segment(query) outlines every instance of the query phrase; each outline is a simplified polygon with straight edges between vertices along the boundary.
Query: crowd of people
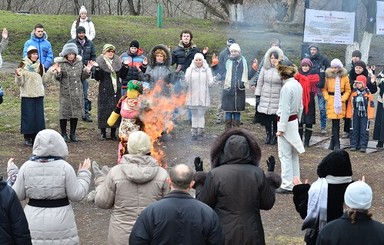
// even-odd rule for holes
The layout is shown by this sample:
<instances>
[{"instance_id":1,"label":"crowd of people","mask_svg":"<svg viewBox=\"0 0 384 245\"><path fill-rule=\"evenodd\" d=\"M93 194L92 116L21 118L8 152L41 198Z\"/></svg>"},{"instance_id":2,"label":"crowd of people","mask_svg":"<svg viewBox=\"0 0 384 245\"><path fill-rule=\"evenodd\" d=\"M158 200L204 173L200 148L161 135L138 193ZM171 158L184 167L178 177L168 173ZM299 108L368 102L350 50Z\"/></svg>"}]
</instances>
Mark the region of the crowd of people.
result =
<instances>
[{"instance_id":1,"label":"crowd of people","mask_svg":"<svg viewBox=\"0 0 384 245\"><path fill-rule=\"evenodd\" d=\"M93 170L95 185L95 204L101 209L112 209L108 233L107 244L247 244L266 244L260 211L273 208L277 194L292 194L295 207L303 220L306 244L360 244L368 235L357 230L369 229L369 244L382 244L384 225L372 220L370 211L373 190L363 181L353 181L349 154L340 147L340 119L344 120L344 137L350 137L350 151L366 152L368 144L370 120L374 118L375 103L372 95L379 91L373 138L378 141L376 148L383 148L384 136L384 116L383 109L384 75L375 73L375 67L367 67L357 49L352 54L352 63L346 68L337 57L329 62L315 43L308 46L309 55L301 60L298 67L285 56L279 39L273 39L261 62L254 59L248 64L240 46L233 38L227 39L227 47L209 65L206 58L209 48L199 49L193 41L192 31L181 30L179 43L173 51L161 44L152 48L147 57L138 40L132 40L127 50L120 55L116 55L116 47L110 43L103 45L102 53L97 57L94 44L95 28L83 5L71 28L71 39L63 46L58 58L54 58L51 44L42 24L36 24L29 40L25 42L22 60L15 71L15 82L20 87L21 109L21 130L26 146L32 147L32 155L19 169L11 158L8 163L8 181L0 183L1 219L9 222L0 222L0 244L79 244L75 217L70 201L80 201L88 192ZM219 115L225 124L225 130L214 142L210 150L211 170L205 173L197 160L195 171L187 164L179 164L166 171L151 154L151 140L145 132L140 112L147 110L142 104L143 94L149 94L157 86L161 86L161 96L185 96L188 117L191 121L191 140L197 140L205 135L205 113L211 105L209 88L215 84L220 84L221 96ZM80 165L77 174L66 160L68 153L67 143L79 141L76 131L79 119L91 123L91 102L88 98L88 80L92 77L98 82L97 121L101 140L106 140L108 128L110 140L119 140L117 165L109 169L87 159ZM326 134L326 119L331 120L332 130L329 148L332 152L324 158L317 168L318 181L301 183L299 157L309 147L316 118L316 96L320 114L320 134ZM281 169L281 175L274 172L276 161L272 155L267 162L268 171L264 172L260 166L261 148L255 136L248 130L241 128L241 113L246 110L246 89L254 90L256 104L254 121L265 127L266 135L265 144L277 145ZM52 129L46 129L44 110L45 85L52 81L59 82L59 107L60 133ZM3 29L0 50L4 49L8 40L8 31ZM353 231L354 237L342 236L341 228ZM17 198L21 201L29 199L23 210ZM182 108L175 108L174 114L178 114ZM195 189L195 196L190 195L191 189ZM71 129L67 133L67 121Z\"/></svg>"}]
</instances>

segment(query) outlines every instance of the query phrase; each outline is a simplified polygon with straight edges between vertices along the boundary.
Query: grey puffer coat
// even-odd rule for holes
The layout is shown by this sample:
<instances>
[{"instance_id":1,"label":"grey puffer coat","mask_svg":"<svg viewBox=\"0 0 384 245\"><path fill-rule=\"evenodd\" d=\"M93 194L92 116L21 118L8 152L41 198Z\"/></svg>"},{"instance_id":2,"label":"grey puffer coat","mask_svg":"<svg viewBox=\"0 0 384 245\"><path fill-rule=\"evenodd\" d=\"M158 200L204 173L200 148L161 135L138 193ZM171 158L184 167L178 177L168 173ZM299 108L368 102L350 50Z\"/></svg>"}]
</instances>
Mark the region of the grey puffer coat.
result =
<instances>
[{"instance_id":1,"label":"grey puffer coat","mask_svg":"<svg viewBox=\"0 0 384 245\"><path fill-rule=\"evenodd\" d=\"M95 177L96 193L95 202L98 207L105 209L112 209L110 220L108 235L108 242L103 244L117 245L122 244L126 245L130 235L132 228L138 217L144 208L153 202L162 199L168 191L167 179L168 175L167 171L158 165L157 161L152 157L148 155L137 155L125 154L122 159L122 163L113 167L107 174Z\"/></svg>"},{"instance_id":2,"label":"grey puffer coat","mask_svg":"<svg viewBox=\"0 0 384 245\"><path fill-rule=\"evenodd\" d=\"M61 71L55 74L55 79L60 82L59 109L59 115L60 119L81 118L83 117L84 108L83 81L91 75L83 69L82 57L77 54L75 63L69 62L66 58L62 57L55 57L54 62L60 64Z\"/></svg>"},{"instance_id":3,"label":"grey puffer coat","mask_svg":"<svg viewBox=\"0 0 384 245\"><path fill-rule=\"evenodd\" d=\"M77 202L83 199L88 192L90 182L91 174L89 170L79 170L77 176L72 166L63 159L68 156L68 148L62 136L57 132L51 129L46 129L39 132L36 137L33 148L33 157L21 166L17 179L13 187L20 201L27 199L52 200L68 198L68 200ZM25 206L24 211L28 222L33 244L36 245L69 244L67 245L79 244L78 233L73 210L71 204L52 208L31 206L29 204Z\"/></svg>"},{"instance_id":4,"label":"grey puffer coat","mask_svg":"<svg viewBox=\"0 0 384 245\"><path fill-rule=\"evenodd\" d=\"M264 64L261 70L259 75L255 92L255 96L260 96L260 102L257 109L258 112L270 115L276 114L278 107L281 87L283 86L283 82L278 73L277 69L271 65L270 58L272 52L278 52L278 60L282 60L284 56L282 50L277 47L271 47L266 53L264 57Z\"/></svg>"}]
</instances>

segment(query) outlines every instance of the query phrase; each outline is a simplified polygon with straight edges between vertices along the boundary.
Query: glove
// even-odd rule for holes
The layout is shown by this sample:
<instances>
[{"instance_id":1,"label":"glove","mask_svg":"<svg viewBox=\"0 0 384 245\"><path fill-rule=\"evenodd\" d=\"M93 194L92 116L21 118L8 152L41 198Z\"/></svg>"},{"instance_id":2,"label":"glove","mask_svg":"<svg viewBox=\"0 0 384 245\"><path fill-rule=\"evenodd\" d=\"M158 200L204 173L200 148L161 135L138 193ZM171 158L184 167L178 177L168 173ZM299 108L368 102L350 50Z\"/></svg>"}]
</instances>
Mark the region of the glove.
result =
<instances>
[{"instance_id":1,"label":"glove","mask_svg":"<svg viewBox=\"0 0 384 245\"><path fill-rule=\"evenodd\" d=\"M215 53L212 55L211 66L212 67L216 66L219 62L219 60L216 55Z\"/></svg>"},{"instance_id":2,"label":"glove","mask_svg":"<svg viewBox=\"0 0 384 245\"><path fill-rule=\"evenodd\" d=\"M107 121L107 124L112 127L116 122L120 116L121 115L113 111Z\"/></svg>"},{"instance_id":3,"label":"glove","mask_svg":"<svg viewBox=\"0 0 384 245\"><path fill-rule=\"evenodd\" d=\"M203 171L203 160L202 162L200 157L195 157L194 162L196 172L197 171Z\"/></svg>"},{"instance_id":4,"label":"glove","mask_svg":"<svg viewBox=\"0 0 384 245\"><path fill-rule=\"evenodd\" d=\"M256 72L258 69L258 64L257 60L254 60L253 64L252 62L252 70L253 68Z\"/></svg>"},{"instance_id":5,"label":"glove","mask_svg":"<svg viewBox=\"0 0 384 245\"><path fill-rule=\"evenodd\" d=\"M273 155L269 156L268 161L267 159L268 172L274 172L276 161L275 163L275 159Z\"/></svg>"},{"instance_id":6,"label":"glove","mask_svg":"<svg viewBox=\"0 0 384 245\"><path fill-rule=\"evenodd\" d=\"M103 175L102 171L100 170L99 166L96 161L93 161L92 164L92 169L95 177L97 177Z\"/></svg>"}]
</instances>

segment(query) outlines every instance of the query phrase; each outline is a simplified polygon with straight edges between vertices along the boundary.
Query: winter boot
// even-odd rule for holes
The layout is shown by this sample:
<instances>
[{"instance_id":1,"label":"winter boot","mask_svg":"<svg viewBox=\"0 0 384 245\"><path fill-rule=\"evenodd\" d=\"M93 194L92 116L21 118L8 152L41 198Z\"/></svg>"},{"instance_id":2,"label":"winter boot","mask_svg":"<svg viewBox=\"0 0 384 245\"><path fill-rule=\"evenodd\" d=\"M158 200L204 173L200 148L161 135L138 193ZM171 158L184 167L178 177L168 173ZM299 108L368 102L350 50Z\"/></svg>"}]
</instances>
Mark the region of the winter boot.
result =
<instances>
[{"instance_id":1,"label":"winter boot","mask_svg":"<svg viewBox=\"0 0 384 245\"><path fill-rule=\"evenodd\" d=\"M203 138L205 133L204 130L204 128L200 128L200 126L197 130L197 135L199 138Z\"/></svg>"},{"instance_id":2,"label":"winter boot","mask_svg":"<svg viewBox=\"0 0 384 245\"><path fill-rule=\"evenodd\" d=\"M312 134L313 130L312 132L312 128L310 129L311 128L306 128L305 131L304 145L305 147L309 147L310 145L310 141Z\"/></svg>"},{"instance_id":3,"label":"winter boot","mask_svg":"<svg viewBox=\"0 0 384 245\"><path fill-rule=\"evenodd\" d=\"M232 120L231 119L229 120L225 120L225 130L227 130L231 128L232 126Z\"/></svg>"},{"instance_id":4,"label":"winter boot","mask_svg":"<svg viewBox=\"0 0 384 245\"><path fill-rule=\"evenodd\" d=\"M197 140L198 129L196 128L191 128L191 132L192 140Z\"/></svg>"},{"instance_id":5,"label":"winter boot","mask_svg":"<svg viewBox=\"0 0 384 245\"><path fill-rule=\"evenodd\" d=\"M265 144L271 144L271 128L267 126L265 127L266 131L266 135Z\"/></svg>"},{"instance_id":6,"label":"winter boot","mask_svg":"<svg viewBox=\"0 0 384 245\"><path fill-rule=\"evenodd\" d=\"M77 139L76 131L78 119L76 118L71 118L70 121L70 140L73 142L78 142L78 137Z\"/></svg>"},{"instance_id":7,"label":"winter boot","mask_svg":"<svg viewBox=\"0 0 384 245\"><path fill-rule=\"evenodd\" d=\"M302 125L300 126L299 127L299 132L300 138L303 142L303 136L304 130Z\"/></svg>"},{"instance_id":8,"label":"winter boot","mask_svg":"<svg viewBox=\"0 0 384 245\"><path fill-rule=\"evenodd\" d=\"M276 145L277 143L277 135L276 137L277 129L277 122L274 121L270 124L272 125L271 128L271 142L270 144L272 145Z\"/></svg>"},{"instance_id":9,"label":"winter boot","mask_svg":"<svg viewBox=\"0 0 384 245\"><path fill-rule=\"evenodd\" d=\"M339 128L336 128L338 129L334 131L334 141L335 143L334 150L339 150L340 148L340 135Z\"/></svg>"},{"instance_id":10,"label":"winter boot","mask_svg":"<svg viewBox=\"0 0 384 245\"><path fill-rule=\"evenodd\" d=\"M106 140L106 130L107 129L103 128L99 130L101 131L100 135L100 138L98 139L102 140Z\"/></svg>"},{"instance_id":11,"label":"winter boot","mask_svg":"<svg viewBox=\"0 0 384 245\"><path fill-rule=\"evenodd\" d=\"M378 148L383 148L384 142L379 140L376 146Z\"/></svg>"},{"instance_id":12,"label":"winter boot","mask_svg":"<svg viewBox=\"0 0 384 245\"><path fill-rule=\"evenodd\" d=\"M25 146L31 147L33 146L33 142L32 138L30 134L24 134L24 142Z\"/></svg>"},{"instance_id":13,"label":"winter boot","mask_svg":"<svg viewBox=\"0 0 384 245\"><path fill-rule=\"evenodd\" d=\"M111 134L110 132L111 140L117 141L118 139L116 135L116 128L111 128Z\"/></svg>"},{"instance_id":14,"label":"winter boot","mask_svg":"<svg viewBox=\"0 0 384 245\"><path fill-rule=\"evenodd\" d=\"M329 150L334 150L335 144L334 137L332 134L331 138L330 143L328 147Z\"/></svg>"},{"instance_id":15,"label":"winter boot","mask_svg":"<svg viewBox=\"0 0 384 245\"><path fill-rule=\"evenodd\" d=\"M60 124L61 134L63 138L65 141L65 142L69 143L70 141L70 140L67 134L66 128L67 124L67 120L65 119L60 119Z\"/></svg>"}]
</instances>

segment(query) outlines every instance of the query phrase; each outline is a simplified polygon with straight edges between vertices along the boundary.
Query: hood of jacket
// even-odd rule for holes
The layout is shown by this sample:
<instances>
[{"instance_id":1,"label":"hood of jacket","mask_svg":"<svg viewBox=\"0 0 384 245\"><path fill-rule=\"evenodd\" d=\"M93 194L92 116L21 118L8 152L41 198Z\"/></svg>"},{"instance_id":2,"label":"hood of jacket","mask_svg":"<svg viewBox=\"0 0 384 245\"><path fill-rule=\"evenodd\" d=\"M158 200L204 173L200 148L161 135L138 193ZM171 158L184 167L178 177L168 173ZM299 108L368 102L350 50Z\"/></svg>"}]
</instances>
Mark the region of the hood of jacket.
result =
<instances>
[{"instance_id":1,"label":"hood of jacket","mask_svg":"<svg viewBox=\"0 0 384 245\"><path fill-rule=\"evenodd\" d=\"M31 39L37 42L44 41L44 40L48 40L48 35L44 30L43 34L43 37L41 38L37 38L34 33L34 30L32 30L31 35Z\"/></svg>"},{"instance_id":2,"label":"hood of jacket","mask_svg":"<svg viewBox=\"0 0 384 245\"><path fill-rule=\"evenodd\" d=\"M264 69L268 69L271 68L270 55L271 57L272 52L277 52L278 54L278 60L280 61L284 59L284 55L282 50L280 48L276 47L271 47L266 53L264 57L264 63L263 65Z\"/></svg>"},{"instance_id":3,"label":"hood of jacket","mask_svg":"<svg viewBox=\"0 0 384 245\"><path fill-rule=\"evenodd\" d=\"M40 157L54 156L58 157L65 158L68 156L68 148L63 138L59 133L54 130L50 129L44 129L38 133L35 139L33 147L33 152L32 150L33 155Z\"/></svg>"},{"instance_id":4,"label":"hood of jacket","mask_svg":"<svg viewBox=\"0 0 384 245\"><path fill-rule=\"evenodd\" d=\"M165 51L167 57L164 63L165 66L169 67L171 64L171 56L170 52L166 46L162 44L161 44L154 46L151 50L149 56L149 65L151 66L155 66L156 64L156 60L155 51L159 49L161 49Z\"/></svg>"},{"instance_id":5,"label":"hood of jacket","mask_svg":"<svg viewBox=\"0 0 384 245\"><path fill-rule=\"evenodd\" d=\"M332 72L330 67L328 68L327 68L325 72L326 76L326 78L334 78L338 75L339 77L343 77L348 75L348 73L346 69L344 67L340 69L337 73L334 73Z\"/></svg>"},{"instance_id":6,"label":"hood of jacket","mask_svg":"<svg viewBox=\"0 0 384 245\"><path fill-rule=\"evenodd\" d=\"M211 159L211 169L218 167L225 164L250 164L258 166L260 161L261 155L261 150L259 146L255 137L245 129L238 128L234 128L225 132L217 138L211 149L210 155Z\"/></svg>"},{"instance_id":7,"label":"hood of jacket","mask_svg":"<svg viewBox=\"0 0 384 245\"><path fill-rule=\"evenodd\" d=\"M126 175L128 180L138 184L143 184L148 182L152 180L156 176L158 172L160 167L158 164L156 159L151 156L147 155L137 155L127 154L123 156L121 163L122 165L122 172Z\"/></svg>"}]
</instances>

